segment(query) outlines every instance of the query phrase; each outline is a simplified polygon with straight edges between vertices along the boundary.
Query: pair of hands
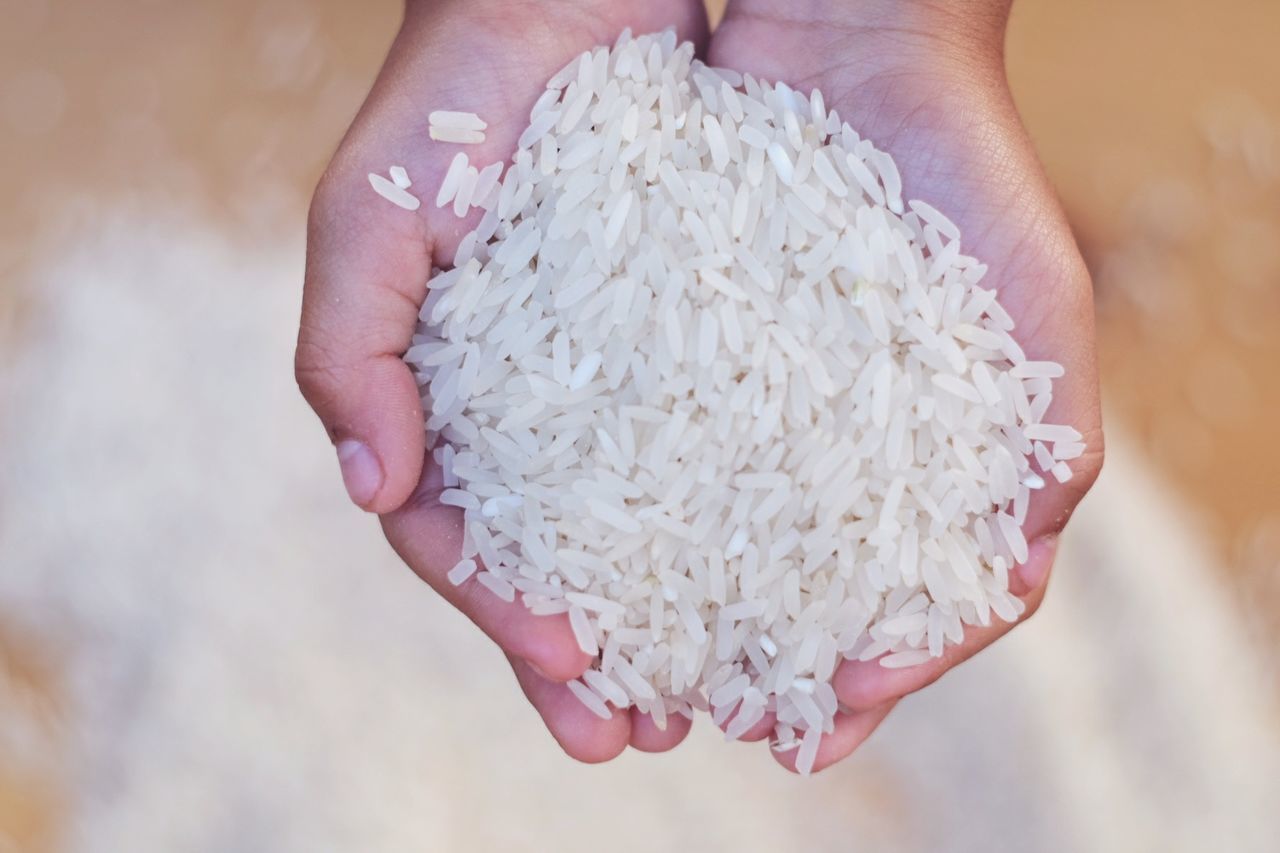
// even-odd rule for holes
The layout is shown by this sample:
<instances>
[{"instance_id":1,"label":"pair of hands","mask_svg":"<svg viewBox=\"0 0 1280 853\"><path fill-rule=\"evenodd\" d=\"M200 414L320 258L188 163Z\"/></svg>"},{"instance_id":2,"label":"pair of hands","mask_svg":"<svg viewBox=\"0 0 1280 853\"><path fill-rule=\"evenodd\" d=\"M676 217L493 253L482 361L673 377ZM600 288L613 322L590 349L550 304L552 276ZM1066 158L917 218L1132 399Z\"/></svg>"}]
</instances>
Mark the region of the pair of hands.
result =
<instances>
[{"instance_id":1,"label":"pair of hands","mask_svg":"<svg viewBox=\"0 0 1280 853\"><path fill-rule=\"evenodd\" d=\"M305 295L296 362L297 381L336 445L346 487L355 504L380 515L389 542L416 573L495 641L507 656L523 691L567 754L586 762L608 761L630 745L645 752L673 749L688 733L690 721L673 714L664 732L633 708L602 721L581 706L564 685L591 662L577 647L565 618L532 616L519 602L503 603L473 580L454 588L444 577L461 552L461 510L439 504L442 476L426 449L418 386L401 356L410 343L432 265L448 265L459 241L479 217L461 220L432 200L457 146L428 142L426 114L437 107L474 111L489 121L486 143L465 149L477 164L508 159L544 81L579 52L613 41L625 26L640 34L675 26L682 40L693 40L704 60L806 90L816 86L847 122L896 158L905 180L905 197L926 199L953 219L964 234L965 250L991 266L984 286L997 288L1029 358L1058 360L1066 369L1047 419L1077 426L1089 447L1068 484L1052 483L1034 496L1024 528L1032 555L1010 583L1033 614L1043 597L1058 532L1101 468L1102 450L1090 282L1069 227L1020 124L1005 79L1001 49L1010 0L731 0L724 23L711 35L701 0L408 0L404 23L373 89L316 190L310 215ZM888 670L874 662L842 662L833 684L846 710L821 744L815 770L846 757L873 731L902 697L926 686L1006 633L1010 625L967 629L965 642L918 668ZM365 175L404 164L424 204L414 213L398 210L370 192ZM766 716L745 739L767 738L774 722ZM774 755L791 769L795 752Z\"/></svg>"}]
</instances>

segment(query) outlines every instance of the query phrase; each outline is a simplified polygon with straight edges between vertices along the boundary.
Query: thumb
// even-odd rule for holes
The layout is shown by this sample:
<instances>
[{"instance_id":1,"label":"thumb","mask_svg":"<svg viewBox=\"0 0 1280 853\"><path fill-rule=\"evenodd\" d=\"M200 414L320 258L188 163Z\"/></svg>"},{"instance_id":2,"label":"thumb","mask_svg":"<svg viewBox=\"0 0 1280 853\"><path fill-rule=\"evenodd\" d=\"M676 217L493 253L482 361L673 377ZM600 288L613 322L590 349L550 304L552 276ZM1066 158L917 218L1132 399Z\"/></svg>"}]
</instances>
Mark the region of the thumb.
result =
<instances>
[{"instance_id":1,"label":"thumb","mask_svg":"<svg viewBox=\"0 0 1280 853\"><path fill-rule=\"evenodd\" d=\"M301 323L295 359L295 374L301 391L322 422L335 446L345 486L353 503L378 514L396 509L409 497L420 476L425 447L424 422L417 383L401 356L409 346L430 272L430 246L419 217L388 205L371 205L365 177L355 169L331 169L317 191L309 218L306 274Z\"/></svg>"}]
</instances>

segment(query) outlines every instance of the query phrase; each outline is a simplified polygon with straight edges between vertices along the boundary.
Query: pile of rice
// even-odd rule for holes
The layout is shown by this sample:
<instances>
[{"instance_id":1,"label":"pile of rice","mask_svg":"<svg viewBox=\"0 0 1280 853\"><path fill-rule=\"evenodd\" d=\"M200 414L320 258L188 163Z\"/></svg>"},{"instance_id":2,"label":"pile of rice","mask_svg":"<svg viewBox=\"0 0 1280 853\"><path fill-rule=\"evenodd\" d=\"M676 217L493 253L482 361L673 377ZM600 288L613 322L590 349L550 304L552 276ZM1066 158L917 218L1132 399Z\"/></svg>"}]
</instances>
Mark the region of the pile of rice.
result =
<instances>
[{"instance_id":1,"label":"pile of rice","mask_svg":"<svg viewBox=\"0 0 1280 853\"><path fill-rule=\"evenodd\" d=\"M830 677L844 657L908 667L938 655L970 626L1017 620L1024 605L1008 591L1008 573L1029 551L1020 526L1043 475L1070 478L1067 462L1085 449L1074 428L1042 423L1059 365L1027 360L993 291L980 286L986 267L962 253L958 228L922 200L905 204L895 163L811 95L703 64L668 31L585 53L549 81L506 172L479 173L457 154L436 203L486 211L478 227L463 240L451 269L434 274L407 362L416 369L446 487L442 500L465 510L463 558L450 575L453 583L477 583L540 614L566 614L581 648L597 659L573 691L593 712L635 706L657 719L705 709L735 737L776 712L775 749L799 748L797 766L806 773L839 708Z\"/></svg>"}]
</instances>

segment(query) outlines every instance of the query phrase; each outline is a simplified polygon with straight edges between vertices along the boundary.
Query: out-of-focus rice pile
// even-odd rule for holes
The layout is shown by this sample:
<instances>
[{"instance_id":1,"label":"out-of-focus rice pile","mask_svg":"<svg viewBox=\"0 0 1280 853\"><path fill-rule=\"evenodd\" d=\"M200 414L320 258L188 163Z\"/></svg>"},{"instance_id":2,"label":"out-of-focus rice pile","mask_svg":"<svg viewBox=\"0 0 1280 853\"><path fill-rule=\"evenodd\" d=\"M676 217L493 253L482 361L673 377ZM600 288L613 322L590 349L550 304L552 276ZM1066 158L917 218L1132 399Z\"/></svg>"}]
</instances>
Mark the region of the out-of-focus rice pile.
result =
<instances>
[{"instance_id":1,"label":"out-of-focus rice pile","mask_svg":"<svg viewBox=\"0 0 1280 853\"><path fill-rule=\"evenodd\" d=\"M1273 45L1280 8L1266 0L1231 0L1207 27L1203 4L1194 0L1116 4L1100 0L1071 4L1024 4L1015 8L1009 53L1010 75L1020 108L1077 229L1096 279L1102 376L1110 422L1130 424L1137 449L1194 510L1214 545L1214 560L1258 642L1274 647L1280 636L1280 448L1274 441L1276 416L1280 413L1280 337L1272 332L1280 318L1280 168L1280 90L1266 84L1280 71Z\"/></svg>"},{"instance_id":2,"label":"out-of-focus rice pile","mask_svg":"<svg viewBox=\"0 0 1280 853\"><path fill-rule=\"evenodd\" d=\"M1105 368L1123 383L1145 383L1145 395L1120 402L1150 456L1203 500L1202 521L1220 543L1241 584L1237 590L1256 640L1271 642L1280 629L1280 454L1265 452L1266 434L1275 432L1275 412L1280 412L1280 382L1273 369L1280 361L1280 336L1275 331L1280 312L1280 164L1280 118L1243 93L1229 93L1207 103L1197 116L1202 146L1197 170L1155 177L1131 197L1125 231L1113 245L1095 255L1102 318L1113 327L1132 327L1137 334L1131 346L1107 348ZM1178 369L1154 370L1154 363L1177 365Z\"/></svg>"}]
</instances>

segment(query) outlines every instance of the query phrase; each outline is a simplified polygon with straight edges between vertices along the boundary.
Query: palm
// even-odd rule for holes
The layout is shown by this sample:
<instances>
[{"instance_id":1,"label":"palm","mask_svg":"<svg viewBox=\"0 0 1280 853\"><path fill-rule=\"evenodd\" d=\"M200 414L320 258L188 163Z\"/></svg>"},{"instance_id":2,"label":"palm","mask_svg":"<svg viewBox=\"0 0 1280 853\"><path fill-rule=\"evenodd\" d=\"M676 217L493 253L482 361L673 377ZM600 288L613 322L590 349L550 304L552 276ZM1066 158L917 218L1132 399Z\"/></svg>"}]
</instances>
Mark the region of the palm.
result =
<instances>
[{"instance_id":1,"label":"palm","mask_svg":"<svg viewBox=\"0 0 1280 853\"><path fill-rule=\"evenodd\" d=\"M926 200L950 216L962 230L965 251L991 266L983 286L993 287L1019 326L1015 334L1030 357L1059 361L1068 373L1057 384L1048 420L1073 424L1084 433L1089 450L1076 466L1082 475L1062 486L1055 482L1034 497L1025 527L1028 541L1059 530L1096 475L1102 451L1089 280L1064 217L1017 116L997 56L967 55L942 39L904 28L839 26L827 20L787 20L784 4L738 0L712 41L708 61L802 88L820 88L827 103L861 134L894 156L904 177L904 197ZM819 755L819 767L843 756L870 733L901 696L925 685L1000 636L1003 627L970 631L965 643L937 662L910 670L884 670L875 663L846 663L836 677L841 700L850 710ZM1010 582L1034 610L1044 588L1027 586L1015 576ZM1030 562L1046 572L1052 549L1033 550Z\"/></svg>"},{"instance_id":2,"label":"palm","mask_svg":"<svg viewBox=\"0 0 1280 853\"><path fill-rule=\"evenodd\" d=\"M493 638L506 653L525 692L565 751L587 762L611 758L628 745L647 750L670 749L688 732L688 722L678 717L662 732L636 712L615 714L612 721L597 720L559 682L579 675L590 661L578 649L565 619L533 616L520 603L503 603L473 581L455 588L445 577L461 550L460 512L439 502L443 476L422 445L422 416L413 379L398 356L407 348L432 265L448 266L462 236L477 223L479 212L460 220L450 208L437 208L433 197L453 157L462 150L477 167L508 159L546 80L579 53L613 41L625 26L644 33L675 25L681 37L705 44L707 27L704 9L696 0L665 0L633 5L582 0L553 4L460 1L409 5L405 24L374 87L318 189L312 211L307 294L298 354L300 384L333 432L382 433L384 484L366 508L382 513L388 541L412 569ZM427 142L427 113L435 108L475 111L488 122L485 142L471 147ZM384 172L393 164L406 167L422 205L414 215L396 210L368 191L365 173ZM326 418L340 396L359 399L354 413L368 421L362 428L343 427L344 410ZM356 338L362 359L354 368L330 346ZM339 287L350 291L343 308Z\"/></svg>"}]
</instances>

